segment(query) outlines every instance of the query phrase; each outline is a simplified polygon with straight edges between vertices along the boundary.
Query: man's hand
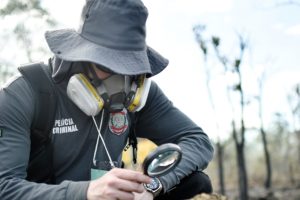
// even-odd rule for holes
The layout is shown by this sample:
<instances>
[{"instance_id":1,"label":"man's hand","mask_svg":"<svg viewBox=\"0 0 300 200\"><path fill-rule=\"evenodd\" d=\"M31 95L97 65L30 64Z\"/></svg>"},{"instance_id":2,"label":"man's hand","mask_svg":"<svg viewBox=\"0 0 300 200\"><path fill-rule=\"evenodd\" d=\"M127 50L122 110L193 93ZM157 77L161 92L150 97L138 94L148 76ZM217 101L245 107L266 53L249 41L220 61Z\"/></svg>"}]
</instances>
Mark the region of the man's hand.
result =
<instances>
[{"instance_id":1,"label":"man's hand","mask_svg":"<svg viewBox=\"0 0 300 200\"><path fill-rule=\"evenodd\" d=\"M103 176L101 178L91 181L88 188L87 193L87 200L115 200L119 199L126 200L135 200L135 193L142 193L146 191L141 183L151 183L151 178L139 172L134 171L126 169L114 168L108 172Z\"/></svg>"},{"instance_id":2,"label":"man's hand","mask_svg":"<svg viewBox=\"0 0 300 200\"><path fill-rule=\"evenodd\" d=\"M147 191L148 190L143 190L145 191L141 193L134 193L135 197L134 196L134 200L153 200L154 198L153 194Z\"/></svg>"}]
</instances>

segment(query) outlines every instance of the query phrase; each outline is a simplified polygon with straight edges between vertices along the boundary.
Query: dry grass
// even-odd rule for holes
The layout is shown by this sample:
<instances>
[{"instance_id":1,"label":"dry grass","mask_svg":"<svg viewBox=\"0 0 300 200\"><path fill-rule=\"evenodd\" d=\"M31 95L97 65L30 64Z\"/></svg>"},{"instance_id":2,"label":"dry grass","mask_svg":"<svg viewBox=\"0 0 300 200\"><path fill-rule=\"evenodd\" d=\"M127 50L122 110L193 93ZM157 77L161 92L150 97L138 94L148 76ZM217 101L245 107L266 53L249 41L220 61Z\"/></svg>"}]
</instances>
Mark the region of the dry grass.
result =
<instances>
[{"instance_id":1,"label":"dry grass","mask_svg":"<svg viewBox=\"0 0 300 200\"><path fill-rule=\"evenodd\" d=\"M201 194L196 196L191 200L228 200L227 197L217 194Z\"/></svg>"}]
</instances>

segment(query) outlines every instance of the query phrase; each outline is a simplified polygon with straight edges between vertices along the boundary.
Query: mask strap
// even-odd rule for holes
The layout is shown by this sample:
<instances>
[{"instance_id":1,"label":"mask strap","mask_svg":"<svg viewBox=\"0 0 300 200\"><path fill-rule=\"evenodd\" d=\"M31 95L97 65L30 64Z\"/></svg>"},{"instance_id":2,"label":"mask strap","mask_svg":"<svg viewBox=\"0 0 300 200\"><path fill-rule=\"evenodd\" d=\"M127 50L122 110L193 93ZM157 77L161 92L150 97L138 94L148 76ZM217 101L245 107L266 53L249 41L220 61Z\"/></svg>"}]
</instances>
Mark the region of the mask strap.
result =
<instances>
[{"instance_id":1,"label":"mask strap","mask_svg":"<svg viewBox=\"0 0 300 200\"><path fill-rule=\"evenodd\" d=\"M94 116L92 116L93 121L98 133L98 136L96 144L94 153L93 158L93 163L95 167L96 165L96 155L99 143L99 138L100 138L105 149L107 156L108 156L111 167L113 168L115 167L110 155L107 148L101 133L102 123L103 125L104 110L102 110L101 118L100 122L99 127L98 127Z\"/></svg>"},{"instance_id":2,"label":"mask strap","mask_svg":"<svg viewBox=\"0 0 300 200\"><path fill-rule=\"evenodd\" d=\"M125 75L124 82L125 82L124 85L125 91L127 94L130 90L131 81L131 77L127 75Z\"/></svg>"},{"instance_id":3,"label":"mask strap","mask_svg":"<svg viewBox=\"0 0 300 200\"><path fill-rule=\"evenodd\" d=\"M90 73L92 77L91 78L91 83L95 86L93 87L98 87L100 84L101 86L102 80L98 78L93 66L94 65L90 66L87 68L88 75L90 71Z\"/></svg>"}]
</instances>

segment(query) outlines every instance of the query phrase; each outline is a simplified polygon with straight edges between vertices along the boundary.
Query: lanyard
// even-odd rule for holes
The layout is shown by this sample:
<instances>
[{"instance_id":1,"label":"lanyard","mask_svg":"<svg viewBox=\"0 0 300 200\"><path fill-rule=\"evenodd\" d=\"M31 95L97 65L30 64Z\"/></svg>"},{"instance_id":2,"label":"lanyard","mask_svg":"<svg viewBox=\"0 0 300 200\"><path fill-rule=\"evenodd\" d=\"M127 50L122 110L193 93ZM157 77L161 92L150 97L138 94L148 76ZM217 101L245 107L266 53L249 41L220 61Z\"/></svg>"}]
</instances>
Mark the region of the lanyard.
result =
<instances>
[{"instance_id":1,"label":"lanyard","mask_svg":"<svg viewBox=\"0 0 300 200\"><path fill-rule=\"evenodd\" d=\"M94 153L93 158L93 164L96 165L96 155L99 143L99 138L100 138L105 149L107 156L108 156L111 167L114 168L115 166L112 160L105 143L101 133L102 123L103 125L104 112L104 108L102 111L101 118L100 122L99 127L98 127L94 116L92 116L93 121L95 126L98 133L98 136L96 144Z\"/></svg>"}]
</instances>

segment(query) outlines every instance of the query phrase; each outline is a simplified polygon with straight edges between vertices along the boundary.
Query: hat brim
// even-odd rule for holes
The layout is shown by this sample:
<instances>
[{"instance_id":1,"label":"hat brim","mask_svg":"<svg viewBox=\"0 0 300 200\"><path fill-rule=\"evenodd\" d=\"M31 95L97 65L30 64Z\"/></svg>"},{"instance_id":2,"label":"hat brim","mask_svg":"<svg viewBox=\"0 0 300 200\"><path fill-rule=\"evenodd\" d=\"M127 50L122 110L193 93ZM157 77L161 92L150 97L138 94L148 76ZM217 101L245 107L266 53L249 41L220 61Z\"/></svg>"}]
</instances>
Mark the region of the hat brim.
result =
<instances>
[{"instance_id":1,"label":"hat brim","mask_svg":"<svg viewBox=\"0 0 300 200\"><path fill-rule=\"evenodd\" d=\"M51 51L58 57L64 60L74 62L81 61L85 61L92 62L108 67L112 71L119 74L130 75L144 74L148 74L148 76L153 76L157 74L163 70L168 64L168 60L163 57L158 53L150 47L147 46L145 50L138 51L118 50L102 46L89 41L82 37L79 33L72 29L60 29L62 30L48 31L45 34L46 40Z\"/></svg>"}]
</instances>

